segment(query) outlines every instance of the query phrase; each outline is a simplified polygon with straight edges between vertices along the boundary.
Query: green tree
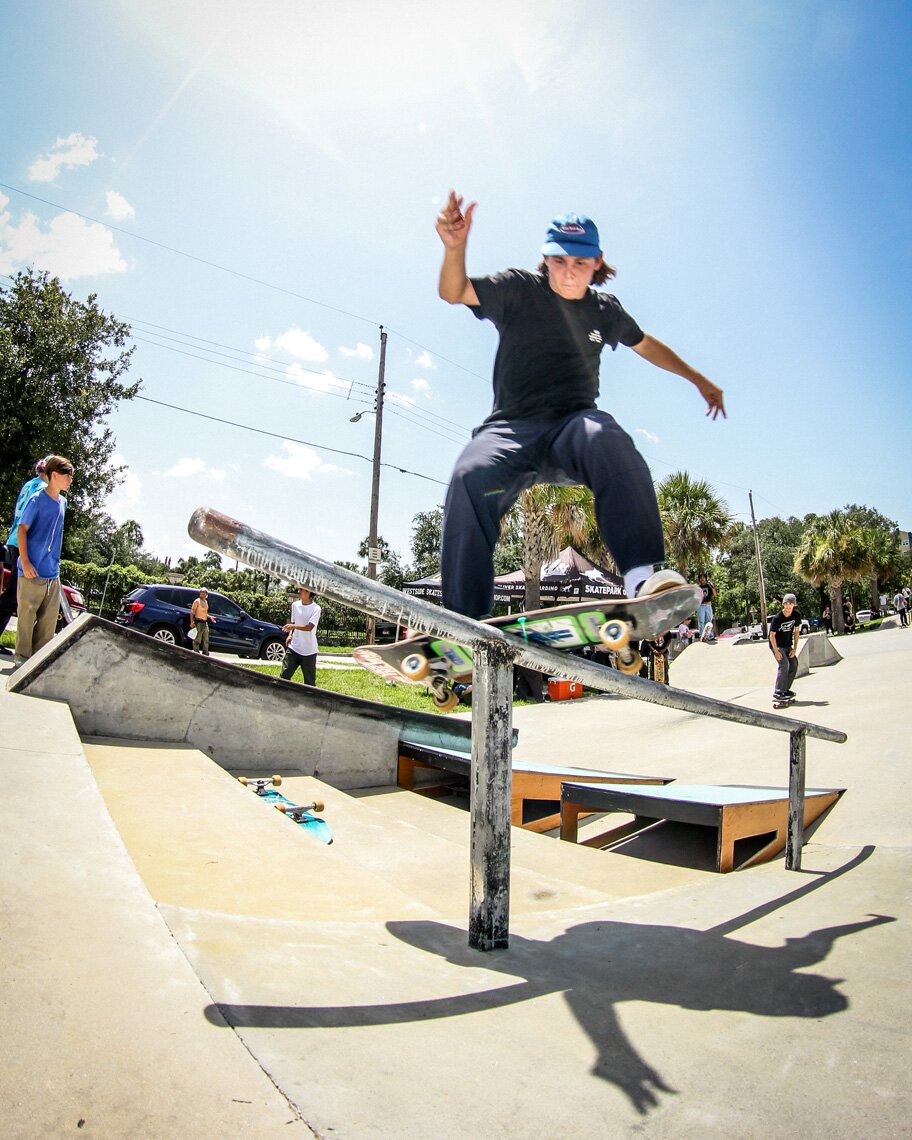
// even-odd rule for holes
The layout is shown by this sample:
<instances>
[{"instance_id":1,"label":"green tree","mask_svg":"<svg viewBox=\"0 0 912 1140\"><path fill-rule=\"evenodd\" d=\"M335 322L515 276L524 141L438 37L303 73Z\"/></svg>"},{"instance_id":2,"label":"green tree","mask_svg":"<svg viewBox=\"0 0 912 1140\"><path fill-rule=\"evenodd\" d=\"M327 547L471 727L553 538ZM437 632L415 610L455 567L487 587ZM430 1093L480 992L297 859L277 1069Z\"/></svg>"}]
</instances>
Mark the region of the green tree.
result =
<instances>
[{"instance_id":1,"label":"green tree","mask_svg":"<svg viewBox=\"0 0 912 1140\"><path fill-rule=\"evenodd\" d=\"M904 563L899 537L897 523L873 508L852 504L844 508L846 515L863 530L867 549L871 559L869 575L870 606L873 610L878 611L881 587L889 588L900 584Z\"/></svg>"},{"instance_id":2,"label":"green tree","mask_svg":"<svg viewBox=\"0 0 912 1140\"><path fill-rule=\"evenodd\" d=\"M102 503L118 481L120 470L110 464L116 441L105 419L121 401L136 397L141 381L129 384L124 381L134 349L125 347L130 331L129 326L102 312L93 293L83 302L65 293L58 279L31 269L19 272L9 286L0 286L0 406L3 410L3 463L0 467L0 518L10 520L18 489L30 472L36 458L49 453L63 454L74 463L76 476L68 496L68 526L78 525L80 516Z\"/></svg>"},{"instance_id":3,"label":"green tree","mask_svg":"<svg viewBox=\"0 0 912 1140\"><path fill-rule=\"evenodd\" d=\"M840 633L844 632L843 607L843 584L847 581L857 581L870 574L872 563L864 528L856 523L846 511L836 510L824 516L811 516L801 537L794 561L795 572L818 587L826 586L830 594L834 627Z\"/></svg>"},{"instance_id":4,"label":"green tree","mask_svg":"<svg viewBox=\"0 0 912 1140\"><path fill-rule=\"evenodd\" d=\"M523 546L522 567L525 579L524 607L527 611L541 608L540 579L542 565L555 558L566 543L577 544L591 535L595 528L593 496L586 487L538 484L522 492L513 510L513 522L521 530Z\"/></svg>"},{"instance_id":5,"label":"green tree","mask_svg":"<svg viewBox=\"0 0 912 1140\"><path fill-rule=\"evenodd\" d=\"M410 542L411 564L409 571L410 579L414 580L438 574L440 570L440 554L443 511L440 506L430 511L419 512L413 517Z\"/></svg>"},{"instance_id":6,"label":"green tree","mask_svg":"<svg viewBox=\"0 0 912 1140\"><path fill-rule=\"evenodd\" d=\"M694 581L696 574L709 567L714 551L725 549L732 531L733 520L726 503L716 495L706 481L693 479L685 472L675 472L659 483L656 489L665 539L667 556L679 572Z\"/></svg>"},{"instance_id":7,"label":"green tree","mask_svg":"<svg viewBox=\"0 0 912 1140\"><path fill-rule=\"evenodd\" d=\"M774 517L757 521L757 531L763 568L766 599L770 606L789 592L796 593L800 614L807 615L819 611L818 592L794 571L794 559L806 523L793 516L786 520ZM717 565L725 568L724 580L714 565L712 576L719 598L717 609L724 624L749 623L760 619L760 589L753 530L748 524L736 523L726 544L726 550Z\"/></svg>"},{"instance_id":8,"label":"green tree","mask_svg":"<svg viewBox=\"0 0 912 1140\"><path fill-rule=\"evenodd\" d=\"M522 567L523 559L523 541L521 529L514 512L509 512L502 521L499 538L494 550L494 569L495 575L512 573Z\"/></svg>"}]
</instances>

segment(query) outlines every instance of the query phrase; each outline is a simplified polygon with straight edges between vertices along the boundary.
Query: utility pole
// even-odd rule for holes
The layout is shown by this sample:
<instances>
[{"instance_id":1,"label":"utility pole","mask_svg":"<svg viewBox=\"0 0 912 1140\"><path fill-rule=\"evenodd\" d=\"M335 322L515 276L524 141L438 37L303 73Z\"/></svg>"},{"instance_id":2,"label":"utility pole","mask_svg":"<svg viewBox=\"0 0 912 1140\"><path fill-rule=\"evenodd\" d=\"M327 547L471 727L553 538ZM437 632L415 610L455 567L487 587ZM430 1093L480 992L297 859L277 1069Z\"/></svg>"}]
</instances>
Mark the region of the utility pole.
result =
<instances>
[{"instance_id":1,"label":"utility pole","mask_svg":"<svg viewBox=\"0 0 912 1140\"><path fill-rule=\"evenodd\" d=\"M768 638L767 612L766 608L765 589L758 532L756 524L752 494L752 489L749 494L752 525L759 582L760 600L761 620L764 639Z\"/></svg>"},{"instance_id":2,"label":"utility pole","mask_svg":"<svg viewBox=\"0 0 912 1140\"><path fill-rule=\"evenodd\" d=\"M378 528L379 494L382 439L382 424L385 384L385 361L387 333L380 325L380 352L375 411L375 426L372 471L372 478L368 548L368 577L375 580L377 576L377 565L380 560L380 552L378 548ZM376 636L376 620L373 615L368 615L367 624L368 644L374 644Z\"/></svg>"}]
</instances>

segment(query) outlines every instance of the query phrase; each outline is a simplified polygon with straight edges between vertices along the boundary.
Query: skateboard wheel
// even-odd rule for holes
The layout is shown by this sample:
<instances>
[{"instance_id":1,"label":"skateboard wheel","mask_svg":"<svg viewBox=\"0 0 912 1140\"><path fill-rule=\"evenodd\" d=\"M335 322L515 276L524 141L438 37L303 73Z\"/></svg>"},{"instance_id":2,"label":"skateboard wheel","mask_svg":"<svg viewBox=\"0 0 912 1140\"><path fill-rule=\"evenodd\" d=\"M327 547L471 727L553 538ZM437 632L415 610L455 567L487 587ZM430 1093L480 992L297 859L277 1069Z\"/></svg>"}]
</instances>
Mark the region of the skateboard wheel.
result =
<instances>
[{"instance_id":1,"label":"skateboard wheel","mask_svg":"<svg viewBox=\"0 0 912 1140\"><path fill-rule=\"evenodd\" d=\"M241 777L237 777L239 783L244 786L248 786L248 778L244 776L239 776Z\"/></svg>"},{"instance_id":2,"label":"skateboard wheel","mask_svg":"<svg viewBox=\"0 0 912 1140\"><path fill-rule=\"evenodd\" d=\"M320 800L315 800L311 806L313 811L320 812L324 810L325 806L324 802Z\"/></svg>"},{"instance_id":3,"label":"skateboard wheel","mask_svg":"<svg viewBox=\"0 0 912 1140\"><path fill-rule=\"evenodd\" d=\"M289 805L281 803L276 803L274 806L276 810L282 813L282 814L286 814Z\"/></svg>"},{"instance_id":4,"label":"skateboard wheel","mask_svg":"<svg viewBox=\"0 0 912 1140\"><path fill-rule=\"evenodd\" d=\"M625 659L619 655L618 662L619 671L625 674L632 675L638 674L641 671L643 663L639 652L631 649L629 658Z\"/></svg>"},{"instance_id":5,"label":"skateboard wheel","mask_svg":"<svg viewBox=\"0 0 912 1140\"><path fill-rule=\"evenodd\" d=\"M599 629L599 637L602 644L609 650L618 650L627 646L630 640L630 629L626 623L616 619L605 622Z\"/></svg>"},{"instance_id":6,"label":"skateboard wheel","mask_svg":"<svg viewBox=\"0 0 912 1140\"><path fill-rule=\"evenodd\" d=\"M275 774L271 777L273 785L280 786L282 782L282 776Z\"/></svg>"},{"instance_id":7,"label":"skateboard wheel","mask_svg":"<svg viewBox=\"0 0 912 1140\"><path fill-rule=\"evenodd\" d=\"M417 653L412 653L402 660L400 669L403 674L411 680L419 681L425 678L429 670L429 664L427 659L423 654Z\"/></svg>"},{"instance_id":8,"label":"skateboard wheel","mask_svg":"<svg viewBox=\"0 0 912 1140\"><path fill-rule=\"evenodd\" d=\"M432 695L432 701L435 707L442 712L448 712L455 708L459 702L457 695L450 690L445 694L439 694L435 691Z\"/></svg>"}]
</instances>

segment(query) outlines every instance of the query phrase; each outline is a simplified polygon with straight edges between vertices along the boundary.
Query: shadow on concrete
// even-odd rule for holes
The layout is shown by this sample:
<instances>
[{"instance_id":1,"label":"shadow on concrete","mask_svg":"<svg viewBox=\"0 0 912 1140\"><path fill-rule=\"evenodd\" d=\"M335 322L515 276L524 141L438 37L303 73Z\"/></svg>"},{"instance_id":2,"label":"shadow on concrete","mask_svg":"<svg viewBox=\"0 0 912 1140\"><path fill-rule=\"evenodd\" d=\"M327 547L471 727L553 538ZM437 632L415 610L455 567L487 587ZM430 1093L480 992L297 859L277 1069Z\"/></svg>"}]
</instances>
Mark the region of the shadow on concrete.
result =
<instances>
[{"instance_id":1,"label":"shadow on concrete","mask_svg":"<svg viewBox=\"0 0 912 1140\"><path fill-rule=\"evenodd\" d=\"M701 1011L726 1010L762 1017L791 1017L817 1019L846 1011L850 1000L836 988L843 980L804 972L825 960L837 940L895 920L892 916L872 915L861 921L816 930L771 949L730 938L731 933L857 866L868 855L862 854L847 865L717 928L703 931L670 926L606 921L582 922L547 942L512 935L509 949L486 955L482 965L516 981L486 991L424 1001L340 1007L212 1005L205 1012L211 1022L238 1028L330 1029L390 1025L453 1017L504 1007L560 992L599 1053L591 1073L617 1086L643 1116L660 1104L660 1097L677 1093L637 1050L625 1034L615 1011L620 1002L639 1001ZM388 930L401 941L460 968L477 969L481 963L478 953L467 946L464 929L433 921L388 922Z\"/></svg>"}]
</instances>

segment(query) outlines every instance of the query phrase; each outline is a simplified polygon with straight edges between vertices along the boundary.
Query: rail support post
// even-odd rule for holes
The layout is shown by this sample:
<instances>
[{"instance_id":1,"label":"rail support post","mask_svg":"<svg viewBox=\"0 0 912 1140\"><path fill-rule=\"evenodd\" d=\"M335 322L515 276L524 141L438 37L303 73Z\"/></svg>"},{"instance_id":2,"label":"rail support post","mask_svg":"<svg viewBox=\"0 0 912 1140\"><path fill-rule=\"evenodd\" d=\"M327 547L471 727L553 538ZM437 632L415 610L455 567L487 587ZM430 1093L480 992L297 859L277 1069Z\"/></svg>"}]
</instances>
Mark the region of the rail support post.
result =
<instances>
[{"instance_id":1,"label":"rail support post","mask_svg":"<svg viewBox=\"0 0 912 1140\"><path fill-rule=\"evenodd\" d=\"M511 756L512 719L512 654L504 644L480 642L473 646L471 822L471 892L469 926L469 947L483 951L507 948L509 939L509 913L512 761Z\"/></svg>"},{"instance_id":2,"label":"rail support post","mask_svg":"<svg viewBox=\"0 0 912 1140\"><path fill-rule=\"evenodd\" d=\"M797 871L801 870L801 859L804 840L805 789L806 771L806 733L804 729L790 732L789 765L789 797L788 830L785 859L785 869Z\"/></svg>"}]
</instances>

